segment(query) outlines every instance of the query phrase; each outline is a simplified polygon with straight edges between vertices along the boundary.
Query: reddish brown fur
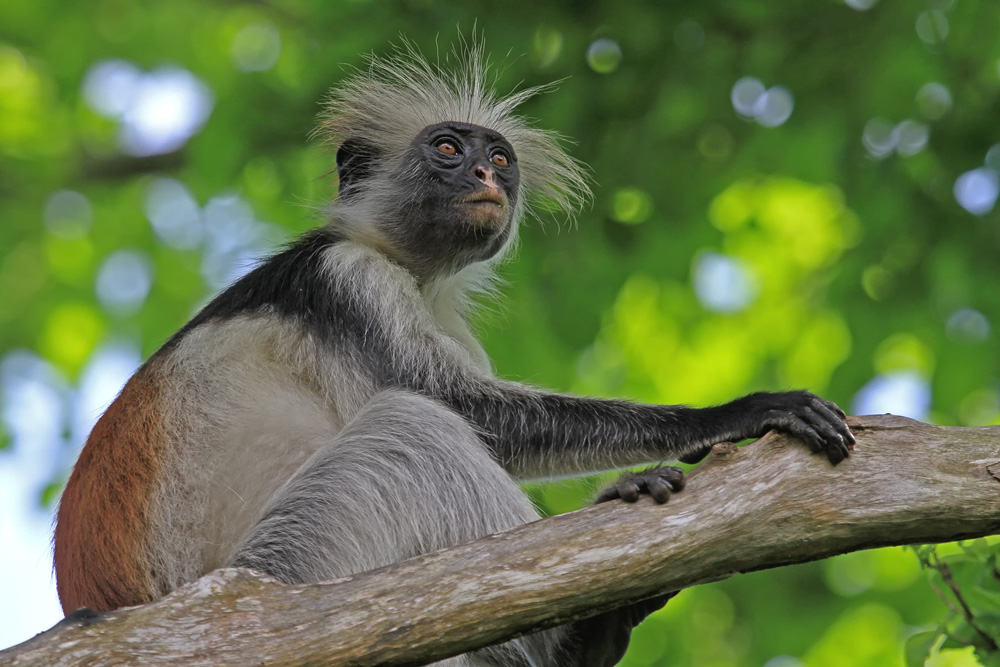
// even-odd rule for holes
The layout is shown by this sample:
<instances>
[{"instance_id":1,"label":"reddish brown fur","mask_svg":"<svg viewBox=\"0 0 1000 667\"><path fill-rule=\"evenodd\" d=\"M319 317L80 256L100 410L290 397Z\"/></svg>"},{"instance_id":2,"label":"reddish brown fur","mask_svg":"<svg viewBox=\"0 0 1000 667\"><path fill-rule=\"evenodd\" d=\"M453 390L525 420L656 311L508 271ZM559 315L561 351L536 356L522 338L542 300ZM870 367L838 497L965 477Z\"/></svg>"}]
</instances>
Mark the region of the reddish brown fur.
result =
<instances>
[{"instance_id":1,"label":"reddish brown fur","mask_svg":"<svg viewBox=\"0 0 1000 667\"><path fill-rule=\"evenodd\" d=\"M157 597L147 550L151 498L160 473L165 449L159 385L160 364L151 360L134 375L95 426L76 464L60 501L54 540L54 558L58 592L64 612L68 613L82 606L104 611L147 602Z\"/></svg>"}]
</instances>

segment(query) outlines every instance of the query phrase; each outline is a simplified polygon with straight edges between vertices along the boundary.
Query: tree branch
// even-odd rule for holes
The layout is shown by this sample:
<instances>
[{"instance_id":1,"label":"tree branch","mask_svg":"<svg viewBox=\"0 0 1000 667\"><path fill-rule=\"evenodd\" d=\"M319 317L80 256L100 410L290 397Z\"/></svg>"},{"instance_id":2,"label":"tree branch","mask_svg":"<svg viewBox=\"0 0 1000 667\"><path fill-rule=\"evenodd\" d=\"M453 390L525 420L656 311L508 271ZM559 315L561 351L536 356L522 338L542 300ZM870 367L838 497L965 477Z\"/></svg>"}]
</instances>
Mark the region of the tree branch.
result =
<instances>
[{"instance_id":1,"label":"tree branch","mask_svg":"<svg viewBox=\"0 0 1000 667\"><path fill-rule=\"evenodd\" d=\"M1000 428L937 427L889 415L851 419L858 442L854 456L835 467L785 436L771 434L748 447L717 446L710 460L689 476L687 489L660 507L647 498L633 505L613 502L532 523L507 532L377 570L323 584L290 587L238 570L219 570L155 603L105 614L76 614L23 644L0 653L0 663L18 665L143 664L418 665L665 592L725 578L734 574L813 560L860 549L912 543L942 542L1000 533Z\"/></svg>"}]
</instances>

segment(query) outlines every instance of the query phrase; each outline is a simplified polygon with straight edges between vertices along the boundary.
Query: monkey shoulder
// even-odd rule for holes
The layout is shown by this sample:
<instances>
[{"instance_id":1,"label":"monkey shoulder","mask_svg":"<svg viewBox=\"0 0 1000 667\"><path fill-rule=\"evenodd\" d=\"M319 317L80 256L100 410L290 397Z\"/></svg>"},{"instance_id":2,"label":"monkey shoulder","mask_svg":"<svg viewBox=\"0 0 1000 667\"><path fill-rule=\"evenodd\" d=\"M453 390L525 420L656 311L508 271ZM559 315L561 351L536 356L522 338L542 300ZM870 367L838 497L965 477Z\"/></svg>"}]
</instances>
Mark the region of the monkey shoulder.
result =
<instances>
[{"instance_id":1,"label":"monkey shoulder","mask_svg":"<svg viewBox=\"0 0 1000 667\"><path fill-rule=\"evenodd\" d=\"M307 233L279 252L266 259L214 298L163 346L165 351L170 351L205 325L218 325L233 320L278 319L295 326L323 341L335 343L349 342L360 333L377 337L386 322L398 322L422 307L419 291L410 275L378 251L347 239L333 230L321 228Z\"/></svg>"}]
</instances>

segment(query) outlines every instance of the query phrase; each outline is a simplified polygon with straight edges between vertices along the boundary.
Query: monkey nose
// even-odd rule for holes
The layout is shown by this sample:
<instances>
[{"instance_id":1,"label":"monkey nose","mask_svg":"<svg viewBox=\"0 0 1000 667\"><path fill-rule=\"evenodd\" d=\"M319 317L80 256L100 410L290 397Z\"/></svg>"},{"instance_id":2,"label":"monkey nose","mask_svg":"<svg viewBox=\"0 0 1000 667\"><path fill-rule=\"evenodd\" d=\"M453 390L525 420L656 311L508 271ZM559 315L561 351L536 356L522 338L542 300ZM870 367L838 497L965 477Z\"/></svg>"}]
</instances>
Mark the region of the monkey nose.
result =
<instances>
[{"instance_id":1,"label":"monkey nose","mask_svg":"<svg viewBox=\"0 0 1000 667\"><path fill-rule=\"evenodd\" d=\"M494 171L491 169L480 165L475 167L474 172L475 175L478 180L489 188L494 189L499 189L494 179Z\"/></svg>"}]
</instances>

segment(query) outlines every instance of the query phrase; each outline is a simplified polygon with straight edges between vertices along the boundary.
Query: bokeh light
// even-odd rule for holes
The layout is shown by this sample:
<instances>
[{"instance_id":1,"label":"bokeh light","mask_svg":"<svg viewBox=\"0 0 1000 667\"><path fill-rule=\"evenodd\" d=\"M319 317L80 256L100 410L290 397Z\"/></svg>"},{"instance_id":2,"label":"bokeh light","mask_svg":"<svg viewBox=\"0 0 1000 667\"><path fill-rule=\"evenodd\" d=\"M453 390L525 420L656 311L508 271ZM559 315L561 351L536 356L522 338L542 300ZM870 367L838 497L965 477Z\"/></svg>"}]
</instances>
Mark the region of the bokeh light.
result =
<instances>
[{"instance_id":1,"label":"bokeh light","mask_svg":"<svg viewBox=\"0 0 1000 667\"><path fill-rule=\"evenodd\" d=\"M929 82L921 87L916 96L917 106L923 116L929 120L938 120L950 111L953 103L951 93L947 86L936 82Z\"/></svg>"},{"instance_id":2,"label":"bokeh light","mask_svg":"<svg viewBox=\"0 0 1000 667\"><path fill-rule=\"evenodd\" d=\"M108 117L115 118L124 115L132 103L142 74L138 68L127 61L119 60L105 60L97 63L90 68L86 75L83 85L84 96L91 108Z\"/></svg>"},{"instance_id":3,"label":"bokeh light","mask_svg":"<svg viewBox=\"0 0 1000 667\"><path fill-rule=\"evenodd\" d=\"M697 255L693 268L692 283L699 300L707 309L719 312L730 313L742 310L749 306L757 296L758 290L757 283L748 267L739 259L713 252L702 252Z\"/></svg>"},{"instance_id":4,"label":"bokeh light","mask_svg":"<svg viewBox=\"0 0 1000 667\"><path fill-rule=\"evenodd\" d=\"M127 315L138 311L145 301L152 283L152 266L145 253L135 250L120 250L108 256L100 268L96 283L96 288L99 300L106 310L119 314Z\"/></svg>"},{"instance_id":5,"label":"bokeh light","mask_svg":"<svg viewBox=\"0 0 1000 667\"><path fill-rule=\"evenodd\" d=\"M990 147L987 152L984 161L986 167L996 172L1000 173L1000 142Z\"/></svg>"},{"instance_id":6,"label":"bokeh light","mask_svg":"<svg viewBox=\"0 0 1000 667\"><path fill-rule=\"evenodd\" d=\"M897 153L902 156L909 156L917 154L927 145L929 138L929 128L924 124L908 119L906 119L897 125L895 129L895 143Z\"/></svg>"},{"instance_id":7,"label":"bokeh light","mask_svg":"<svg viewBox=\"0 0 1000 667\"><path fill-rule=\"evenodd\" d=\"M917 17L915 27L918 36L926 45L935 45L945 40L949 34L950 26L947 16L942 10L936 9L932 9L920 13Z\"/></svg>"},{"instance_id":8,"label":"bokeh light","mask_svg":"<svg viewBox=\"0 0 1000 667\"><path fill-rule=\"evenodd\" d=\"M235 194L223 194L211 198L202 211L206 235L201 271L207 285L214 290L224 287L241 277L259 261L260 257L272 251L284 238L283 233L271 225L256 220L252 208L246 200Z\"/></svg>"},{"instance_id":9,"label":"bokeh light","mask_svg":"<svg viewBox=\"0 0 1000 667\"><path fill-rule=\"evenodd\" d=\"M62 436L67 419L63 398L67 389L66 382L53 366L33 353L23 350L12 350L0 360L0 388L5 399L0 407L0 416L3 420L6 431L11 435L16 448L20 442L30 442L33 446L54 451ZM31 468L24 473L33 478L51 474L54 463L60 457L31 457Z\"/></svg>"},{"instance_id":10,"label":"bokeh light","mask_svg":"<svg viewBox=\"0 0 1000 667\"><path fill-rule=\"evenodd\" d=\"M887 119L875 117L869 120L866 124L862 134L862 143L871 157L878 159L884 158L895 152L901 156L912 156L923 150L928 144L930 133L929 126L911 119L906 119L896 125Z\"/></svg>"},{"instance_id":11,"label":"bokeh light","mask_svg":"<svg viewBox=\"0 0 1000 667\"><path fill-rule=\"evenodd\" d=\"M133 156L148 156L169 153L182 147L207 121L213 107L213 97L208 87L187 70L177 67L162 67L146 74L125 60L106 60L93 65L86 75L83 85L85 98L94 110L120 123L120 143L123 151Z\"/></svg>"},{"instance_id":12,"label":"bokeh light","mask_svg":"<svg viewBox=\"0 0 1000 667\"><path fill-rule=\"evenodd\" d=\"M977 310L970 308L962 308L953 312L948 318L946 324L947 335L951 340L976 343L984 341L990 334L990 323L984 314Z\"/></svg>"},{"instance_id":13,"label":"bokeh light","mask_svg":"<svg viewBox=\"0 0 1000 667\"><path fill-rule=\"evenodd\" d=\"M533 40L533 51L536 59L541 67L546 67L552 64L558 58L562 51L564 42L563 34L558 30L546 28L540 28L536 30Z\"/></svg>"},{"instance_id":14,"label":"bokeh light","mask_svg":"<svg viewBox=\"0 0 1000 667\"><path fill-rule=\"evenodd\" d=\"M232 45L232 55L234 62L239 69L246 72L252 72L265 71L271 69L277 61L281 51L281 37L276 27L271 23L254 23L243 28L235 35Z\"/></svg>"},{"instance_id":15,"label":"bokeh light","mask_svg":"<svg viewBox=\"0 0 1000 667\"><path fill-rule=\"evenodd\" d=\"M67 422L65 403L67 388L65 381L54 367L31 352L15 349L0 358L0 420L12 444L0 456L0 531L0 542L3 546L3 565L9 575L0 579L0 598L17 602L17 612L8 614L0 626L0 649L27 639L61 619L62 612L57 602L51 564L51 511L38 504L39 494L67 464L63 443Z\"/></svg>"},{"instance_id":16,"label":"bokeh light","mask_svg":"<svg viewBox=\"0 0 1000 667\"><path fill-rule=\"evenodd\" d=\"M147 190L145 202L145 213L158 237L172 247L183 250L190 250L199 247L204 237L204 229L199 208L194 198L183 184L174 179L160 177L153 180Z\"/></svg>"},{"instance_id":17,"label":"bokeh light","mask_svg":"<svg viewBox=\"0 0 1000 667\"><path fill-rule=\"evenodd\" d=\"M92 207L88 199L81 193L70 190L60 190L51 195L46 203L44 211L44 220L47 230L57 236L68 239L78 238L85 235L90 229L93 219Z\"/></svg>"},{"instance_id":18,"label":"bokeh light","mask_svg":"<svg viewBox=\"0 0 1000 667\"><path fill-rule=\"evenodd\" d=\"M653 212L653 199L649 193L639 188L629 187L617 189L612 199L612 209L611 214L613 219L624 224L640 224L649 220Z\"/></svg>"},{"instance_id":19,"label":"bokeh light","mask_svg":"<svg viewBox=\"0 0 1000 667\"><path fill-rule=\"evenodd\" d=\"M768 660L762 667L804 667L804 663L797 658L787 655L779 655Z\"/></svg>"},{"instance_id":20,"label":"bokeh light","mask_svg":"<svg viewBox=\"0 0 1000 667\"><path fill-rule=\"evenodd\" d=\"M142 362L141 352L137 344L122 340L113 340L98 348L82 372L78 390L74 394L71 404L71 429L73 443L76 448L80 448L99 417L107 408Z\"/></svg>"},{"instance_id":21,"label":"bokeh light","mask_svg":"<svg viewBox=\"0 0 1000 667\"><path fill-rule=\"evenodd\" d=\"M763 127L776 127L785 123L790 117L794 108L794 100L792 94L785 87L777 86L767 89L762 82L753 77L743 77L736 82L731 91L731 101L736 112L744 118L754 120Z\"/></svg>"},{"instance_id":22,"label":"bokeh light","mask_svg":"<svg viewBox=\"0 0 1000 667\"><path fill-rule=\"evenodd\" d=\"M987 168L978 168L961 174L956 180L953 189L955 198L962 207L974 215L982 216L992 211L1000 193L1000 182L997 172Z\"/></svg>"},{"instance_id":23,"label":"bokeh light","mask_svg":"<svg viewBox=\"0 0 1000 667\"><path fill-rule=\"evenodd\" d=\"M753 118L758 101L764 93L766 89L763 83L754 77L743 77L736 81L731 90L731 103L738 114L747 118Z\"/></svg>"},{"instance_id":24,"label":"bokeh light","mask_svg":"<svg viewBox=\"0 0 1000 667\"><path fill-rule=\"evenodd\" d=\"M591 43L587 52L587 62L591 69L598 73L605 74L610 73L616 70L620 64L623 56L621 48L615 40L608 38L600 38Z\"/></svg>"},{"instance_id":25,"label":"bokeh light","mask_svg":"<svg viewBox=\"0 0 1000 667\"><path fill-rule=\"evenodd\" d=\"M865 126L862 135L862 143L870 155L876 159L880 159L891 154L895 147L895 138L894 134L895 126L892 122L885 119L876 117L869 120Z\"/></svg>"},{"instance_id":26,"label":"bokeh light","mask_svg":"<svg viewBox=\"0 0 1000 667\"><path fill-rule=\"evenodd\" d=\"M970 426L982 426L1000 423L1000 392L995 388L991 387L977 390L970 393L961 401L958 411L960 423Z\"/></svg>"},{"instance_id":27,"label":"bokeh light","mask_svg":"<svg viewBox=\"0 0 1000 667\"><path fill-rule=\"evenodd\" d=\"M862 387L855 396L851 414L862 415L890 413L923 421L928 417L931 400L931 388L925 377L916 371L894 371L876 376Z\"/></svg>"},{"instance_id":28,"label":"bokeh light","mask_svg":"<svg viewBox=\"0 0 1000 667\"><path fill-rule=\"evenodd\" d=\"M794 101L790 91L779 85L766 90L758 102L758 109L754 117L759 124L765 127L776 127L786 122L791 115L794 108Z\"/></svg>"}]
</instances>

